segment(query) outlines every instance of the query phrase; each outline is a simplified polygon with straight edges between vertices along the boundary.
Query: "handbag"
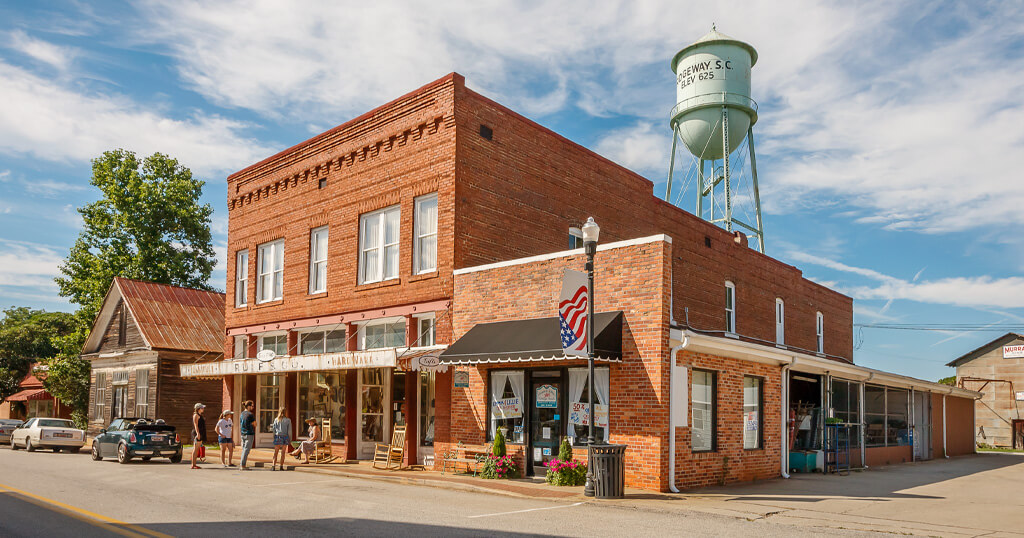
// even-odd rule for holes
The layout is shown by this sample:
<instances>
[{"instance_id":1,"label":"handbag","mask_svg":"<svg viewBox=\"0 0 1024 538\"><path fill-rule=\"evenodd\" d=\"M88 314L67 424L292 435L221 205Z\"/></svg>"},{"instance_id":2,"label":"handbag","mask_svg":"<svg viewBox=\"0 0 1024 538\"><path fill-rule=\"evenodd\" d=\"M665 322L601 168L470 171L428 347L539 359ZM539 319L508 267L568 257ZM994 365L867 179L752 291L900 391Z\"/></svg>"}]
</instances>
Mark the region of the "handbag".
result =
<instances>
[{"instance_id":1,"label":"handbag","mask_svg":"<svg viewBox=\"0 0 1024 538\"><path fill-rule=\"evenodd\" d=\"M206 450L205 445L201 444L198 447L198 457L201 458L205 458L206 456Z\"/></svg>"}]
</instances>

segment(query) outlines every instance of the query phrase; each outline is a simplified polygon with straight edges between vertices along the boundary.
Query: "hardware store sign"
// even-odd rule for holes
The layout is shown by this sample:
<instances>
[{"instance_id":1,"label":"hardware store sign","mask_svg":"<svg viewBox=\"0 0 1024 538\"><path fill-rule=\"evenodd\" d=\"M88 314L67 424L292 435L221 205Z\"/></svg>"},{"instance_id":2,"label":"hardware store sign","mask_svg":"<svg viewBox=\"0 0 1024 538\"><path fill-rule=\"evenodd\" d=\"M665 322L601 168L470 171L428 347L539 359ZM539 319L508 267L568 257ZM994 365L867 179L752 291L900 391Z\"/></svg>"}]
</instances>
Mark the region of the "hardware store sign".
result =
<instances>
[{"instance_id":1,"label":"hardware store sign","mask_svg":"<svg viewBox=\"0 0 1024 538\"><path fill-rule=\"evenodd\" d=\"M262 361L258 359L242 359L190 364L180 365L180 377L216 377L240 374L261 374L306 371L318 371L384 367L396 367L396 353L393 347L378 350L277 357L269 361Z\"/></svg>"}]
</instances>

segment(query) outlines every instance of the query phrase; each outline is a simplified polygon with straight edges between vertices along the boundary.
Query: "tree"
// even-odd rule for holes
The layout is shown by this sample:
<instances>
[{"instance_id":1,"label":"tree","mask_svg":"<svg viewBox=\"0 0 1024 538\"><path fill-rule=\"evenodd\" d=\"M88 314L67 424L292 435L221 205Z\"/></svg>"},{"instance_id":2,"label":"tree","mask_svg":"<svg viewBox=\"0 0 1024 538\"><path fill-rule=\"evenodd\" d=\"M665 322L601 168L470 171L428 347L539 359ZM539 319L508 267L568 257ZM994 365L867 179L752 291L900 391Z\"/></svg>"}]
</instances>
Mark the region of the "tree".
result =
<instances>
[{"instance_id":1,"label":"tree","mask_svg":"<svg viewBox=\"0 0 1024 538\"><path fill-rule=\"evenodd\" d=\"M56 278L60 294L81 307L80 316L92 322L114 277L119 276L200 289L210 289L207 283L216 262L212 245L210 227L212 208L199 202L204 182L193 178L190 170L166 155L156 153L140 162L133 152L120 149L106 152L92 162L92 185L100 190L102 198L79 209L85 225L60 269L64 276Z\"/></svg>"},{"instance_id":2,"label":"tree","mask_svg":"<svg viewBox=\"0 0 1024 538\"><path fill-rule=\"evenodd\" d=\"M941 378L938 382L938 383L946 385L955 386L956 384L956 376L948 376L950 377Z\"/></svg>"},{"instance_id":3,"label":"tree","mask_svg":"<svg viewBox=\"0 0 1024 538\"><path fill-rule=\"evenodd\" d=\"M83 429L87 425L88 415L90 377L90 363L76 356L60 356L47 361L47 375L43 381L45 388L64 405L72 408L72 418L77 425Z\"/></svg>"},{"instance_id":4,"label":"tree","mask_svg":"<svg viewBox=\"0 0 1024 538\"><path fill-rule=\"evenodd\" d=\"M0 323L0 398L4 398L18 391L18 385L31 369L33 363L42 361L48 358L70 353L77 355L84 340L81 320L74 314L62 312L48 312L21 307L12 307L4 310L4 316Z\"/></svg>"}]
</instances>

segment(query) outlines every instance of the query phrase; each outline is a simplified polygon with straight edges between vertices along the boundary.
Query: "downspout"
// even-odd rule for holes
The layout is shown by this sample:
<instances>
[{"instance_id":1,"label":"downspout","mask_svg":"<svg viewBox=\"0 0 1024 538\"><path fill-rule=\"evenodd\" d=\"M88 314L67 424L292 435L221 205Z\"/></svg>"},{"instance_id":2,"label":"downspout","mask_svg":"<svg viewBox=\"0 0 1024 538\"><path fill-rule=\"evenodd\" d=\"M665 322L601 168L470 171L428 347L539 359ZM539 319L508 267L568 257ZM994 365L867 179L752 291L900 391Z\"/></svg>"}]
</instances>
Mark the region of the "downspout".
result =
<instances>
[{"instance_id":1,"label":"downspout","mask_svg":"<svg viewBox=\"0 0 1024 538\"><path fill-rule=\"evenodd\" d=\"M866 396L866 384L875 376L875 372L870 372L867 378L860 383L860 394L859 417L861 421L859 429L861 460L861 464L864 469L868 468L866 457L866 422L865 418L866 404L865 400Z\"/></svg>"},{"instance_id":2,"label":"downspout","mask_svg":"<svg viewBox=\"0 0 1024 538\"><path fill-rule=\"evenodd\" d=\"M791 478L788 472L789 464L789 448L788 444L789 440L788 430L789 422L789 372L792 365L796 363L797 357L792 357L790 363L782 365L781 374L782 380L781 391L781 423L780 456L781 476L786 479Z\"/></svg>"},{"instance_id":3,"label":"downspout","mask_svg":"<svg viewBox=\"0 0 1024 538\"><path fill-rule=\"evenodd\" d=\"M681 493L676 486L675 479L676 441L676 426L675 407L672 400L675 392L675 383L674 374L676 367L676 357L677 353L688 345L688 337L684 334L682 344L671 348L669 371L670 371L669 414L669 488L672 493Z\"/></svg>"},{"instance_id":4,"label":"downspout","mask_svg":"<svg viewBox=\"0 0 1024 538\"><path fill-rule=\"evenodd\" d=\"M910 420L911 428L910 426L911 439L912 462L916 462L916 451L918 443L917 425L916 421L915 390L911 385L909 393L909 407L911 422Z\"/></svg>"},{"instance_id":5,"label":"downspout","mask_svg":"<svg viewBox=\"0 0 1024 538\"><path fill-rule=\"evenodd\" d=\"M943 444L943 456L946 460L949 458L947 450L947 433L946 410L946 400L947 394L943 394L942 403Z\"/></svg>"}]
</instances>

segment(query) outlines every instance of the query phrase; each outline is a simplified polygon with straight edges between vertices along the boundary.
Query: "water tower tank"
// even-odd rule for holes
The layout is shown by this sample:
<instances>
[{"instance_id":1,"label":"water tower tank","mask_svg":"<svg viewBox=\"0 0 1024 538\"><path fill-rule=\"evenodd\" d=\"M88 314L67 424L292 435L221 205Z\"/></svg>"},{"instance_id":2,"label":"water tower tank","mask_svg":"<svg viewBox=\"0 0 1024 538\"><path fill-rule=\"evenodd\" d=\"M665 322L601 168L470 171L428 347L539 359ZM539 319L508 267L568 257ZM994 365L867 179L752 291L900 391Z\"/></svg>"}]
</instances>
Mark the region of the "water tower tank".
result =
<instances>
[{"instance_id":1,"label":"water tower tank","mask_svg":"<svg viewBox=\"0 0 1024 538\"><path fill-rule=\"evenodd\" d=\"M713 30L676 54L671 63L677 82L677 103L670 115L670 123L691 153L704 160L717 160L734 151L744 139L749 127L757 121L756 104L750 97L751 69L757 59L757 54L752 46ZM723 153L723 105L727 108L729 149Z\"/></svg>"}]
</instances>

